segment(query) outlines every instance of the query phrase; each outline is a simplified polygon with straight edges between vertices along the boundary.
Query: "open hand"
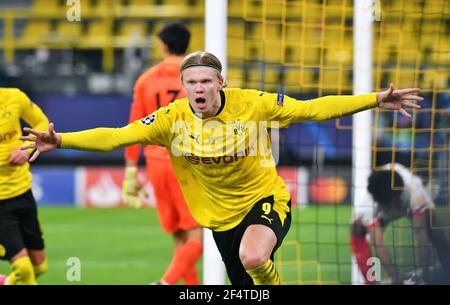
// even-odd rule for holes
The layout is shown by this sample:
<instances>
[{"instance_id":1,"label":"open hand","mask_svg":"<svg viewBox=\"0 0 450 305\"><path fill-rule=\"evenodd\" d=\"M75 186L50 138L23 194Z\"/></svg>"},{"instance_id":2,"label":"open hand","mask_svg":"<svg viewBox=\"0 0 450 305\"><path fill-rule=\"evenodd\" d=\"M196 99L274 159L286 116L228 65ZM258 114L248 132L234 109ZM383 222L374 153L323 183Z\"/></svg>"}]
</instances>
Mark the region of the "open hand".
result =
<instances>
[{"instance_id":1,"label":"open hand","mask_svg":"<svg viewBox=\"0 0 450 305\"><path fill-rule=\"evenodd\" d=\"M417 95L421 89L417 88L395 89L392 83L390 86L387 90L377 93L377 98L378 106L381 108L393 110L397 110L401 113L406 117L411 118L411 116L403 107L405 106L418 109L422 107L411 101L421 101L424 99Z\"/></svg>"},{"instance_id":2,"label":"open hand","mask_svg":"<svg viewBox=\"0 0 450 305\"><path fill-rule=\"evenodd\" d=\"M60 146L61 142L61 136L54 131L54 127L53 123L49 123L48 132L43 132L39 131L25 127L23 130L33 135L24 136L20 137L20 140L35 142L22 147L20 148L23 150L29 149L31 148L36 149L29 160L31 162L37 158L41 152L45 152L53 150Z\"/></svg>"}]
</instances>

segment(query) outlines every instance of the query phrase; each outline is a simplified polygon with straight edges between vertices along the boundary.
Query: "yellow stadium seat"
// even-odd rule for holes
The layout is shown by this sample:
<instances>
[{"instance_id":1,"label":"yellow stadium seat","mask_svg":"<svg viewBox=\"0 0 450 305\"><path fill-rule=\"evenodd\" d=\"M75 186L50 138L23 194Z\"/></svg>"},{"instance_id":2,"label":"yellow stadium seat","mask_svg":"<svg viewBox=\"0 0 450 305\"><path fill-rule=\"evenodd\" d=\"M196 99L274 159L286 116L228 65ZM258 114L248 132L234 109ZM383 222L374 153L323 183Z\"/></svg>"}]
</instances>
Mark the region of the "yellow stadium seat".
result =
<instances>
[{"instance_id":1,"label":"yellow stadium seat","mask_svg":"<svg viewBox=\"0 0 450 305\"><path fill-rule=\"evenodd\" d=\"M261 22L263 19L263 5L262 1L258 0L247 0L243 4L241 0L241 5L243 8L242 15L245 20L250 21L254 21Z\"/></svg>"},{"instance_id":2,"label":"yellow stadium seat","mask_svg":"<svg viewBox=\"0 0 450 305\"><path fill-rule=\"evenodd\" d=\"M300 48L296 45L291 45L287 44L284 51L285 53L285 59L283 63L287 65L300 65L300 59L301 61L300 54Z\"/></svg>"},{"instance_id":3,"label":"yellow stadium seat","mask_svg":"<svg viewBox=\"0 0 450 305\"><path fill-rule=\"evenodd\" d=\"M283 6L279 4L281 3L276 1L275 2L271 1L264 1L264 5L265 5L263 12L263 16L267 19L267 18L274 19L280 19L283 17ZM285 12L284 12L285 15L287 13Z\"/></svg>"},{"instance_id":4,"label":"yellow stadium seat","mask_svg":"<svg viewBox=\"0 0 450 305\"><path fill-rule=\"evenodd\" d=\"M227 56L231 59L245 60L245 40L242 36L242 38L233 38L229 37L227 41Z\"/></svg>"},{"instance_id":5,"label":"yellow stadium seat","mask_svg":"<svg viewBox=\"0 0 450 305\"><path fill-rule=\"evenodd\" d=\"M193 22L187 25L191 32L191 40L188 48L189 52L195 51L204 50L205 46L204 39L205 36L204 31L204 24L201 22Z\"/></svg>"},{"instance_id":6,"label":"yellow stadium seat","mask_svg":"<svg viewBox=\"0 0 450 305\"><path fill-rule=\"evenodd\" d=\"M326 64L335 65L346 65L348 66L352 64L352 56L353 56L351 48L345 49L346 48L341 48L338 46L334 47L332 47L325 49L326 51L325 58L325 62Z\"/></svg>"},{"instance_id":7,"label":"yellow stadium seat","mask_svg":"<svg viewBox=\"0 0 450 305\"><path fill-rule=\"evenodd\" d=\"M304 68L302 69L296 68L298 69L287 69L285 72L285 85L288 92L299 92L303 88L310 88L317 87L317 82L314 77L314 69L308 69Z\"/></svg>"},{"instance_id":8,"label":"yellow stadium seat","mask_svg":"<svg viewBox=\"0 0 450 305\"><path fill-rule=\"evenodd\" d=\"M102 21L92 21L88 26L86 35L80 41L80 48L101 48L110 42L110 40L112 44L112 25L106 22Z\"/></svg>"},{"instance_id":9,"label":"yellow stadium seat","mask_svg":"<svg viewBox=\"0 0 450 305\"><path fill-rule=\"evenodd\" d=\"M228 14L229 16L242 18L243 14L243 9L242 0L228 0Z\"/></svg>"},{"instance_id":10,"label":"yellow stadium seat","mask_svg":"<svg viewBox=\"0 0 450 305\"><path fill-rule=\"evenodd\" d=\"M188 4L187 0L163 0L163 5L169 5L173 6L177 5L180 6L184 6Z\"/></svg>"},{"instance_id":11,"label":"yellow stadium seat","mask_svg":"<svg viewBox=\"0 0 450 305\"><path fill-rule=\"evenodd\" d=\"M319 77L319 83L324 90L340 90L351 89L351 83L349 80L347 71L333 68L329 69L325 68L321 70Z\"/></svg>"},{"instance_id":12,"label":"yellow stadium seat","mask_svg":"<svg viewBox=\"0 0 450 305\"><path fill-rule=\"evenodd\" d=\"M302 65L315 66L319 65L320 61L320 51L315 47L299 47L299 50L300 62Z\"/></svg>"},{"instance_id":13,"label":"yellow stadium seat","mask_svg":"<svg viewBox=\"0 0 450 305\"><path fill-rule=\"evenodd\" d=\"M269 91L275 92L276 91L284 91L281 87L282 85L280 77L280 73L278 70L274 69L266 68L264 75L264 80L265 86L264 90Z\"/></svg>"},{"instance_id":14,"label":"yellow stadium seat","mask_svg":"<svg viewBox=\"0 0 450 305\"><path fill-rule=\"evenodd\" d=\"M18 46L24 48L33 48L44 42L45 39L49 34L51 30L51 24L47 21L28 21L24 28L23 32L17 43Z\"/></svg>"},{"instance_id":15,"label":"yellow stadium seat","mask_svg":"<svg viewBox=\"0 0 450 305\"><path fill-rule=\"evenodd\" d=\"M245 60L260 61L263 59L263 42L255 40L246 40L245 45Z\"/></svg>"},{"instance_id":16,"label":"yellow stadium seat","mask_svg":"<svg viewBox=\"0 0 450 305\"><path fill-rule=\"evenodd\" d=\"M31 10L34 16L65 16L66 14L67 8L64 4L64 7L59 0L34 0L31 5Z\"/></svg>"},{"instance_id":17,"label":"yellow stadium seat","mask_svg":"<svg viewBox=\"0 0 450 305\"><path fill-rule=\"evenodd\" d=\"M128 5L131 6L146 6L153 5L155 4L154 2L156 1L152 0L129 0Z\"/></svg>"},{"instance_id":18,"label":"yellow stadium seat","mask_svg":"<svg viewBox=\"0 0 450 305\"><path fill-rule=\"evenodd\" d=\"M244 81L244 71L240 68L230 68L227 70L227 74L226 78L228 85L229 88L236 88L243 87Z\"/></svg>"},{"instance_id":19,"label":"yellow stadium seat","mask_svg":"<svg viewBox=\"0 0 450 305\"><path fill-rule=\"evenodd\" d=\"M228 23L228 31L227 36L229 37L240 38L244 39L245 37L245 25L241 22L237 22L239 23Z\"/></svg>"},{"instance_id":20,"label":"yellow stadium seat","mask_svg":"<svg viewBox=\"0 0 450 305\"><path fill-rule=\"evenodd\" d=\"M281 45L281 41L266 41L264 42L263 55L263 60L268 63L281 63L284 58L284 50Z\"/></svg>"},{"instance_id":21,"label":"yellow stadium seat","mask_svg":"<svg viewBox=\"0 0 450 305\"><path fill-rule=\"evenodd\" d=\"M52 11L57 11L57 10L62 8L62 6L60 6L60 1L58 0L33 0L32 5L31 7L33 11L47 11L45 12Z\"/></svg>"},{"instance_id":22,"label":"yellow stadium seat","mask_svg":"<svg viewBox=\"0 0 450 305\"><path fill-rule=\"evenodd\" d=\"M131 21L127 21L122 23L115 38L115 45L119 47L125 47L129 45L136 45L143 46L146 42L145 40L147 36L147 27L146 23L137 21L138 22Z\"/></svg>"},{"instance_id":23,"label":"yellow stadium seat","mask_svg":"<svg viewBox=\"0 0 450 305\"><path fill-rule=\"evenodd\" d=\"M444 90L448 88L448 84L450 77L450 72L445 70L426 70L424 73L422 81L420 85L420 88L424 91L430 91L434 89L444 89Z\"/></svg>"},{"instance_id":24,"label":"yellow stadium seat","mask_svg":"<svg viewBox=\"0 0 450 305\"><path fill-rule=\"evenodd\" d=\"M55 33L60 36L73 37L80 37L82 33L82 24L79 22L68 22L62 21L57 24Z\"/></svg>"},{"instance_id":25,"label":"yellow stadium seat","mask_svg":"<svg viewBox=\"0 0 450 305\"><path fill-rule=\"evenodd\" d=\"M286 4L286 18L287 18L291 20L299 20L302 18L303 12L303 5L304 1L287 1Z\"/></svg>"}]
</instances>

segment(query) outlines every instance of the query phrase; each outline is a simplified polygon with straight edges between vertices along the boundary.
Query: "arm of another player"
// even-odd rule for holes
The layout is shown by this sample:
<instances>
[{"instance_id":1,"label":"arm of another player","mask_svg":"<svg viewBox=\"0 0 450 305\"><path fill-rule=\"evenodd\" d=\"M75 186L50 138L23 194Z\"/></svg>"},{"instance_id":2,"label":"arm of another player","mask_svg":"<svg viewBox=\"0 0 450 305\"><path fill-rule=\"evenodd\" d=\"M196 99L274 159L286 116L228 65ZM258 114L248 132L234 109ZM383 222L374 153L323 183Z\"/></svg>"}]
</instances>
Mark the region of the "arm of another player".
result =
<instances>
[{"instance_id":1,"label":"arm of another player","mask_svg":"<svg viewBox=\"0 0 450 305\"><path fill-rule=\"evenodd\" d=\"M45 130L48 128L49 122L47 117L40 108L35 103L31 102L27 95L21 91L18 95L20 97L21 117L25 122L33 128L37 130ZM25 150L18 148L13 150L8 161L8 164L14 166L19 166L24 164L28 161L30 156L33 152L33 149ZM29 142L24 144L30 144Z\"/></svg>"},{"instance_id":2,"label":"arm of another player","mask_svg":"<svg viewBox=\"0 0 450 305\"><path fill-rule=\"evenodd\" d=\"M397 268L391 259L384 240L384 231L381 226L377 224L369 228L368 230L370 234L371 238L375 244L375 247L377 251L377 255L381 261L384 267L392 280L392 284L401 284L401 278L398 272Z\"/></svg>"},{"instance_id":3,"label":"arm of another player","mask_svg":"<svg viewBox=\"0 0 450 305\"><path fill-rule=\"evenodd\" d=\"M429 279L429 274L430 254L428 232L427 213L414 213L413 211L412 218L412 224L417 242L418 249L419 253L419 264L422 271L421 276L426 283Z\"/></svg>"}]
</instances>

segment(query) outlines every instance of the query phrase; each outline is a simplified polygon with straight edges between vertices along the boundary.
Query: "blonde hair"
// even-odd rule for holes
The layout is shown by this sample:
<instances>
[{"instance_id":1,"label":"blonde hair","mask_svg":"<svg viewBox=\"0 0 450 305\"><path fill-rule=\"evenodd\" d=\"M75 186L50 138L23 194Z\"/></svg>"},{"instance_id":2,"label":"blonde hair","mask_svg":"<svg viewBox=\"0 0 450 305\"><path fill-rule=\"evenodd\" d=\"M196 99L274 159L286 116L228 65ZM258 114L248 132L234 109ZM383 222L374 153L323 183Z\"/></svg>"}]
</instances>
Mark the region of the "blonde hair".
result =
<instances>
[{"instance_id":1,"label":"blonde hair","mask_svg":"<svg viewBox=\"0 0 450 305\"><path fill-rule=\"evenodd\" d=\"M224 78L221 73L222 71L222 65L220 61L216 56L211 53L207 52L198 51L189 54L184 58L181 64L180 69L181 75L181 79L183 79L183 71L188 68L193 67L201 66L213 68L217 71L217 75L219 79L224 81L223 87L226 86Z\"/></svg>"}]
</instances>

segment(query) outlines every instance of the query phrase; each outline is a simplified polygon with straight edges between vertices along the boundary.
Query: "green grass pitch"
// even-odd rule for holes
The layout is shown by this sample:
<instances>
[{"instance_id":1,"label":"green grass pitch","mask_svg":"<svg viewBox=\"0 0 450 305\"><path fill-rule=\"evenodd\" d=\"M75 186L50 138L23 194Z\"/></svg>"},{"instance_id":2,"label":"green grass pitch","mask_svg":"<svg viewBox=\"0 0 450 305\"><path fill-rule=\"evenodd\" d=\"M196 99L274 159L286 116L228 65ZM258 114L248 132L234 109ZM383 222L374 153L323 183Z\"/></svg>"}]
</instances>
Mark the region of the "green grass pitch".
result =
<instances>
[{"instance_id":1,"label":"green grass pitch","mask_svg":"<svg viewBox=\"0 0 450 305\"><path fill-rule=\"evenodd\" d=\"M49 264L49 272L37 280L42 284L61 284L65 285L88 284L147 284L160 278L169 264L172 254L173 244L171 236L164 233L159 224L155 209L82 209L70 207L39 207L39 213L44 233ZM352 207L345 205L340 206L310 206L303 209L294 209L291 228L282 246L277 252L275 260L284 284L351 284L351 264L349 242L349 225ZM81 265L80 281L69 281L66 276L69 269L68 260L73 257L79 258ZM9 273L9 263L0 260L0 274ZM202 261L197 266L202 278Z\"/></svg>"}]
</instances>

